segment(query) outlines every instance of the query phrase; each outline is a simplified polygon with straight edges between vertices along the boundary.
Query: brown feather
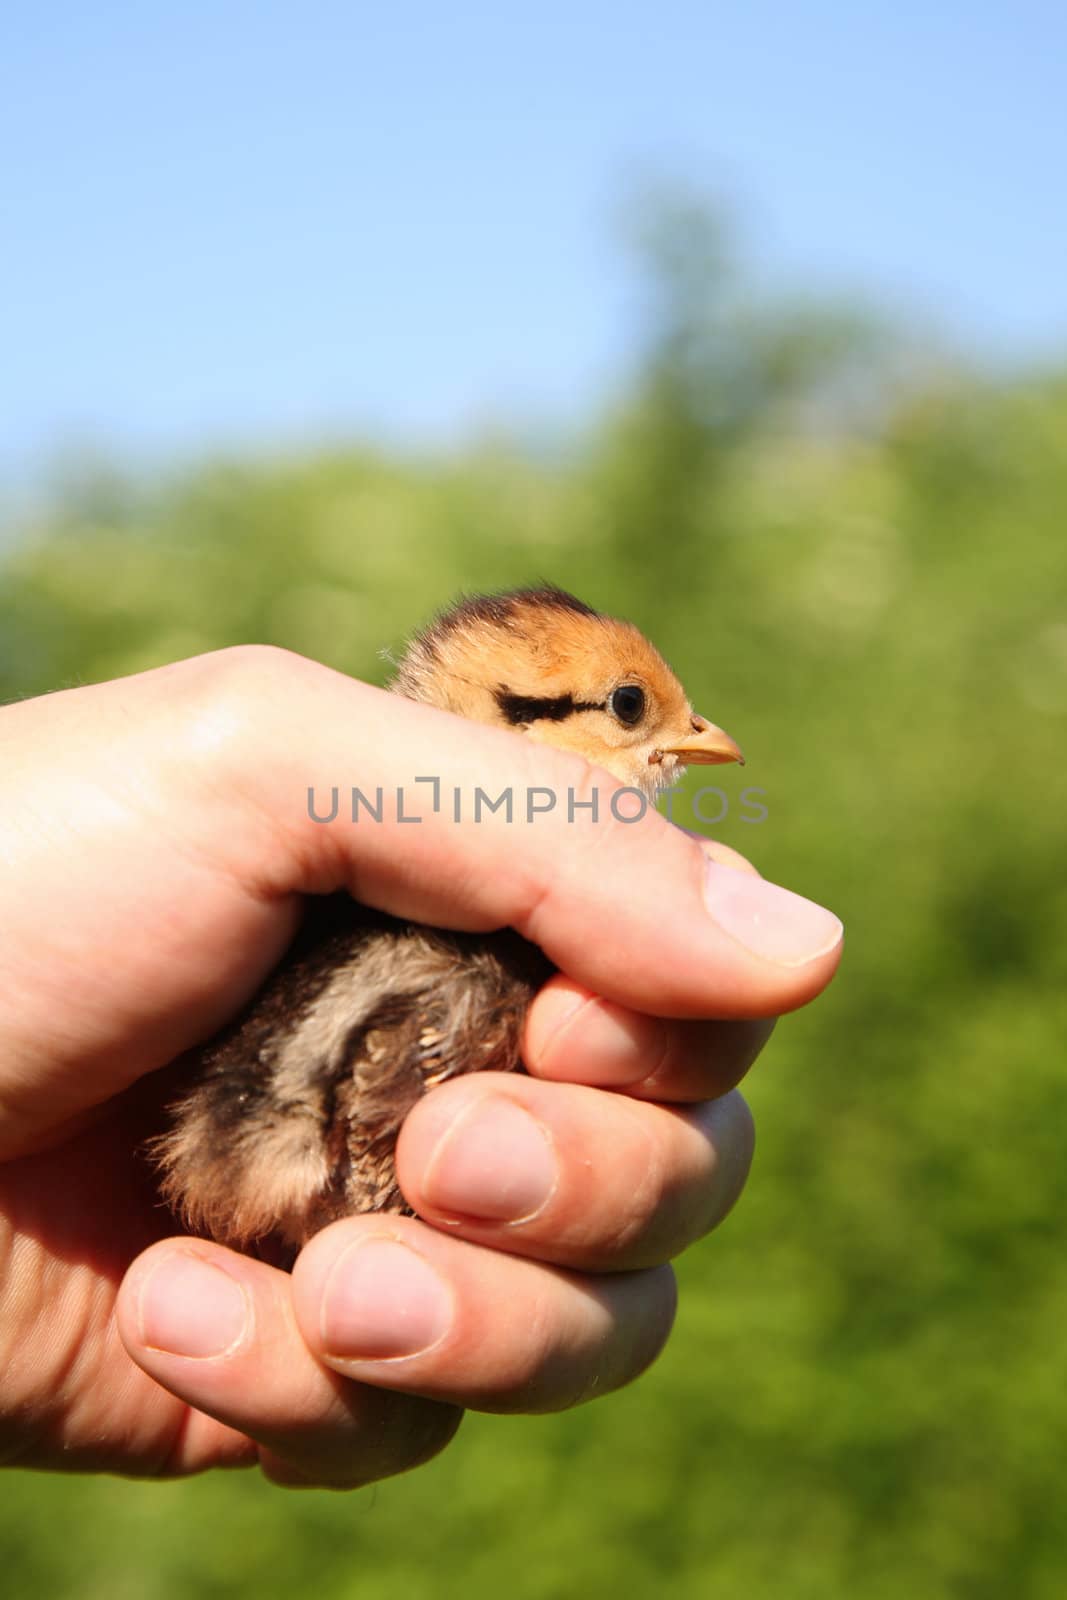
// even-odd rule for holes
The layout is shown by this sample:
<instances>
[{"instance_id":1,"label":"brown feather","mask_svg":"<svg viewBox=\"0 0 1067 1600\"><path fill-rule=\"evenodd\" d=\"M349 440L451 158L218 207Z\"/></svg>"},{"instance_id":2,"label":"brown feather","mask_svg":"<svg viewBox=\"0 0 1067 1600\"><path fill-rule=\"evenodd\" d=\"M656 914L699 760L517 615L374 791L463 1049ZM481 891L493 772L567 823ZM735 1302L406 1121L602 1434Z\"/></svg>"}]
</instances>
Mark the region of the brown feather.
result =
<instances>
[{"instance_id":1,"label":"brown feather","mask_svg":"<svg viewBox=\"0 0 1067 1600\"><path fill-rule=\"evenodd\" d=\"M525 1008L553 968L536 947L507 930L486 936L439 931L370 911L343 894L311 903L304 929L286 959L241 1017L189 1059L197 1081L171 1109L172 1127L153 1144L165 1198L188 1226L226 1243L244 1243L274 1235L295 1246L338 1216L361 1211L407 1209L396 1183L392 1152L402 1119L428 1085L465 1071L516 1069Z\"/></svg>"}]
</instances>

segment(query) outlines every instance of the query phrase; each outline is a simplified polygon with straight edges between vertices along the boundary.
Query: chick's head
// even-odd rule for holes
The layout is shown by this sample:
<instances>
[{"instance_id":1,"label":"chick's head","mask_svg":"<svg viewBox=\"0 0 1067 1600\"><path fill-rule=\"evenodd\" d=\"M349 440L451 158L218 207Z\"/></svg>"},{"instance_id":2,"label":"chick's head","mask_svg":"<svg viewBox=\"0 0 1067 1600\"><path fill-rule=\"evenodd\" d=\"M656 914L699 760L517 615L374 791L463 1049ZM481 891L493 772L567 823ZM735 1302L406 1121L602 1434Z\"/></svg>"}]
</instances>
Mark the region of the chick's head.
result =
<instances>
[{"instance_id":1,"label":"chick's head","mask_svg":"<svg viewBox=\"0 0 1067 1600\"><path fill-rule=\"evenodd\" d=\"M396 692L480 722L506 727L536 741L574 752L652 798L678 780L688 763L715 764L744 760L731 737L694 712L674 671L634 624L598 612L563 590L543 587L465 600L442 613L412 640L391 686Z\"/></svg>"}]
</instances>

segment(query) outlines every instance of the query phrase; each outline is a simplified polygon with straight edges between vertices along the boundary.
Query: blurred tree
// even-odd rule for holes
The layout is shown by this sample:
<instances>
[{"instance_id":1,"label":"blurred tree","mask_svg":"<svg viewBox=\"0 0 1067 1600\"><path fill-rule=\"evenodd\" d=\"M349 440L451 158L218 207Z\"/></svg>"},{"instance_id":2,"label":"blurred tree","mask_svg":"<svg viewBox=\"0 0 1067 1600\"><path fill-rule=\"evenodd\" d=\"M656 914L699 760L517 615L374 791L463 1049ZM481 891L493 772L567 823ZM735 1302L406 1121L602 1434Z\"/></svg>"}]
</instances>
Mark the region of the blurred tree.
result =
<instances>
[{"instance_id":1,"label":"blurred tree","mask_svg":"<svg viewBox=\"0 0 1067 1600\"><path fill-rule=\"evenodd\" d=\"M644 294L633 384L603 438L604 470L599 493L613 529L614 569L625 592L639 582L650 606L666 605L670 615L683 597L699 597L703 584L727 580L729 526L726 482L732 466L747 446L774 433L795 431L837 395L855 394L859 367L868 399L887 378L884 357L894 344L883 321L870 312L834 305L756 297L735 251L735 233L721 208L704 191L659 183L638 190L627 208L626 228ZM839 428L844 418L831 402L832 422Z\"/></svg>"}]
</instances>

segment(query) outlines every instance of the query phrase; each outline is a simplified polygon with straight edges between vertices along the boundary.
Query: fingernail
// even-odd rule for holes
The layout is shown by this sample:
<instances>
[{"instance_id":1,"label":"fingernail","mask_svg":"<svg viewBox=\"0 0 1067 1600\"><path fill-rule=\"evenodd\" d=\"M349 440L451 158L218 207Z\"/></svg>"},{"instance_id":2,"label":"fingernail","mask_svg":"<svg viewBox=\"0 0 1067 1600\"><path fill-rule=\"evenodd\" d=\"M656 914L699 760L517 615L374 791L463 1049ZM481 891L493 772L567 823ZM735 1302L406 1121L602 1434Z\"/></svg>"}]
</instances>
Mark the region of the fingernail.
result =
<instances>
[{"instance_id":1,"label":"fingernail","mask_svg":"<svg viewBox=\"0 0 1067 1600\"><path fill-rule=\"evenodd\" d=\"M223 1269L195 1255L177 1251L158 1261L142 1284L137 1305L140 1337L145 1346L173 1355L202 1359L226 1355L240 1343L251 1321L251 1306L243 1286Z\"/></svg>"},{"instance_id":2,"label":"fingernail","mask_svg":"<svg viewBox=\"0 0 1067 1600\"><path fill-rule=\"evenodd\" d=\"M320 1325L325 1352L337 1358L355 1360L388 1359L415 1355L438 1343L451 1326L453 1311L451 1290L428 1262L410 1247L390 1238L373 1236L350 1245L334 1265L325 1288Z\"/></svg>"},{"instance_id":3,"label":"fingernail","mask_svg":"<svg viewBox=\"0 0 1067 1600\"><path fill-rule=\"evenodd\" d=\"M421 1185L422 1196L435 1209L489 1220L516 1221L529 1219L544 1207L558 1184L558 1168L554 1148L547 1130L516 1102L502 1096L477 1101L462 1111L432 1151Z\"/></svg>"},{"instance_id":4,"label":"fingernail","mask_svg":"<svg viewBox=\"0 0 1067 1600\"><path fill-rule=\"evenodd\" d=\"M843 931L841 921L824 907L775 884L711 860L706 865L705 902L713 919L725 932L755 954L782 966L798 966L830 952L840 941Z\"/></svg>"},{"instance_id":5,"label":"fingernail","mask_svg":"<svg viewBox=\"0 0 1067 1600\"><path fill-rule=\"evenodd\" d=\"M532 1019L534 1063L538 1072L575 1071L586 1085L618 1087L640 1082L654 1072L662 1060L669 1042L668 1027L658 1018L634 1012L597 997L581 996L550 988L538 997Z\"/></svg>"},{"instance_id":6,"label":"fingernail","mask_svg":"<svg viewBox=\"0 0 1067 1600\"><path fill-rule=\"evenodd\" d=\"M571 986L567 980L557 979L538 995L531 1012L531 1024L528 1024L527 1047L533 1047L539 1064L550 1045L554 1046L558 1037L567 1031L580 1014L594 1002L595 998L590 992ZM533 1031L532 1041L530 1035L531 1027Z\"/></svg>"}]
</instances>

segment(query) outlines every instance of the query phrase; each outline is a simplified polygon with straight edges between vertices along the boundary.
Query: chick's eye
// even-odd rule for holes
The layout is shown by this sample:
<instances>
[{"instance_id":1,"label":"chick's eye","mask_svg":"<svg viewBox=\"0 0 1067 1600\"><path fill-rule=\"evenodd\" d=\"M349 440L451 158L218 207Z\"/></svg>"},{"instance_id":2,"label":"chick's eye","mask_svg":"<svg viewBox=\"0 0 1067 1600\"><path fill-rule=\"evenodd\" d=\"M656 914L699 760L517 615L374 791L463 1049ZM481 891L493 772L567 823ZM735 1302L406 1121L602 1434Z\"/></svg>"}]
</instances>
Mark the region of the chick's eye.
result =
<instances>
[{"instance_id":1,"label":"chick's eye","mask_svg":"<svg viewBox=\"0 0 1067 1600\"><path fill-rule=\"evenodd\" d=\"M645 711L645 693L638 685L623 685L616 689L611 696L610 707L615 716L624 724L633 725L640 721Z\"/></svg>"}]
</instances>

